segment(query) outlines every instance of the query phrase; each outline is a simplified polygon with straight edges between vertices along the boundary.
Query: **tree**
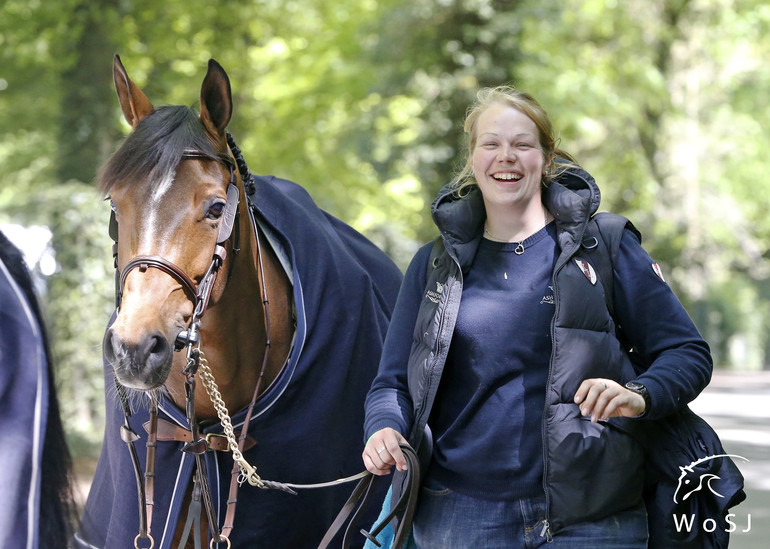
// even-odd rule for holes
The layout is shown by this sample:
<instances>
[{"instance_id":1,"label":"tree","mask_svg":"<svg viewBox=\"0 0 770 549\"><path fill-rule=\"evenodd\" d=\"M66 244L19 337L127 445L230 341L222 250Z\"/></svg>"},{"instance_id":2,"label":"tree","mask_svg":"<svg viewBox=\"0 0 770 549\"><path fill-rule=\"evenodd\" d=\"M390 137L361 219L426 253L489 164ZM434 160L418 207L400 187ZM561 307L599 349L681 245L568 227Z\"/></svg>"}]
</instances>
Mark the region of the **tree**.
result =
<instances>
[{"instance_id":1,"label":"tree","mask_svg":"<svg viewBox=\"0 0 770 549\"><path fill-rule=\"evenodd\" d=\"M250 0L236 5L225 0L136 0L36 2L5 0L0 21L0 220L54 226L59 273L49 279L48 305L66 393L80 398L64 405L67 415L89 418L79 405L99 409L101 369L99 343L112 301L112 267L106 235L107 209L91 185L98 166L128 131L115 98L110 73L113 53L120 53L129 72L154 103L195 105L208 58L218 59L230 76L236 106L231 128L254 174L274 174L302 183L325 209L360 228L404 267L417 247L437 234L428 209L438 189L452 178L467 156L461 122L478 86L511 83L534 94L549 112L565 146L595 176L603 192L603 208L630 216L644 232L646 245L714 348L718 364L757 367L770 363L770 226L766 152L770 145L770 116L763 93L770 82L770 11L762 0L652 0L648 2L609 2L605 0Z\"/></svg>"},{"instance_id":2,"label":"tree","mask_svg":"<svg viewBox=\"0 0 770 549\"><path fill-rule=\"evenodd\" d=\"M108 52L114 50L111 23L116 12L117 0L99 3L83 2L76 6L70 15L72 42L68 45L70 62L62 67L60 86L62 95L60 115L56 170L58 180L64 182L72 180L91 182L102 160L109 152L110 135L114 137L115 124L112 118L114 99L114 94L106 84L111 81L111 67L107 62Z\"/></svg>"}]
</instances>

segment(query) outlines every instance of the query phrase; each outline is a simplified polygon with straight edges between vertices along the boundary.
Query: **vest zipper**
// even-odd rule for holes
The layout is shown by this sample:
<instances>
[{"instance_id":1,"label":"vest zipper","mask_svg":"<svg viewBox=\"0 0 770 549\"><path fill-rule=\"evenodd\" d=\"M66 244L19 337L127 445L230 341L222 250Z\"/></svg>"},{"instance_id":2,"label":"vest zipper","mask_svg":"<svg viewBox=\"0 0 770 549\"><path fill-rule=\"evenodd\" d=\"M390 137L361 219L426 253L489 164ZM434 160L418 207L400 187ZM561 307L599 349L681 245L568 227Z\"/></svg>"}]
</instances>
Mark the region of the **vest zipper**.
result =
<instances>
[{"instance_id":1,"label":"vest zipper","mask_svg":"<svg viewBox=\"0 0 770 549\"><path fill-rule=\"evenodd\" d=\"M554 296L554 314L552 319L550 328L551 334L552 350L549 365L546 389L546 396L552 383L553 364L554 360L556 347L555 334L555 322L558 315L560 304L558 285L556 280L559 273L569 262L579 247L578 246L567 254L562 250L555 266L552 279ZM548 461L548 444L546 422L548 408L547 395L546 400L541 428L543 447L543 461L544 465L543 474L543 485L545 496L545 516L541 537L546 535L548 543L552 541L550 514L550 498L547 483Z\"/></svg>"},{"instance_id":2,"label":"vest zipper","mask_svg":"<svg viewBox=\"0 0 770 549\"><path fill-rule=\"evenodd\" d=\"M548 542L552 541L550 529L550 498L547 484L548 462L548 456L549 452L546 426L548 407L547 395L541 427L541 432L543 448L543 486L545 498L545 518L543 522L543 529L540 536L547 536ZM556 281L557 275L566 264L566 261L556 265L552 279L554 298L554 314L550 325L552 349L549 365L547 382L546 387L546 396L552 383L553 364L555 353L555 322L560 304L560 300L558 296L558 286Z\"/></svg>"}]
</instances>

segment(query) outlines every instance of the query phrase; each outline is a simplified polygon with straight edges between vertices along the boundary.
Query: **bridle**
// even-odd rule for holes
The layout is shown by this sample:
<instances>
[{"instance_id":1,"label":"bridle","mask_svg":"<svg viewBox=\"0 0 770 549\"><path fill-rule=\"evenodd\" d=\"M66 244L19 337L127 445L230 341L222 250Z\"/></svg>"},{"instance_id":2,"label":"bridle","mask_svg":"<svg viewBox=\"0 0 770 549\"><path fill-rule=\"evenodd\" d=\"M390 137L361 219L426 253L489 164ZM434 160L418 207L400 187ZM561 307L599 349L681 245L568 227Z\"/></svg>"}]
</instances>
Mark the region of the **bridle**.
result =
<instances>
[{"instance_id":1,"label":"bridle","mask_svg":"<svg viewBox=\"0 0 770 549\"><path fill-rule=\"evenodd\" d=\"M226 257L226 252L224 245L230 238L234 227L237 227L239 194L235 173L235 162L228 154L220 154L214 157L202 152L188 149L182 153L181 159L215 160L220 162L229 168L229 181L227 191L227 201L222 217L216 245L210 265L200 284L197 289L194 281L178 266L164 258L156 255L138 255L129 260L120 273L116 304L119 308L127 275L134 269L138 268L143 272L152 267L161 270L179 282L185 292L195 305L195 315L202 316L206 309L212 288L218 272ZM238 253L238 246L239 234L236 230L236 241L233 247L234 253Z\"/></svg>"},{"instance_id":2,"label":"bridle","mask_svg":"<svg viewBox=\"0 0 770 549\"><path fill-rule=\"evenodd\" d=\"M146 466L143 475L134 442L141 439L128 423L132 413L125 387L115 379L115 384L124 414L124 422L121 428L121 438L127 445L130 453L137 486L140 523L133 547L139 549L139 539L148 539L152 549L155 544L151 529L154 500L155 452L158 440L187 441L182 451L194 454L196 462L196 475L192 506L196 504L197 514L189 513L180 546L184 546L192 526L198 523L201 500L212 532L210 547L215 543L226 543L230 549L230 535L233 529L238 489L244 482L262 489L276 489L295 494L295 489L325 488L357 480L361 481L319 546L325 548L360 498L369 493L373 476L366 471L333 481L314 484L295 484L264 480L257 473L257 469L246 461L242 454L248 442L248 428L266 369L271 345L269 304L259 232L251 203L246 207L255 233L257 262L264 316L266 340L260 373L237 440L227 408L222 400L201 348L200 335L201 319L206 311L217 276L227 256L225 245L233 236L232 253L239 253L239 192L235 171L237 166L245 186L253 184L252 177L232 136L227 132L227 142L236 159L227 154L212 155L196 150L184 150L180 160L192 159L218 161L229 169L227 200L210 265L197 287L191 277L171 261L156 255L135 255L119 272L117 260L117 219L112 211L109 232L114 241L113 252L116 275L116 306L119 310L127 275L135 268L143 272L150 268L161 270L176 280L194 304L194 310L187 329L178 334L175 343L175 351L186 349L187 364L182 371L185 377L185 413L190 430L172 428L176 435L166 438L159 436L159 425L166 431L168 423L158 417L157 395L152 394L147 425ZM223 528L219 529L206 470L205 451L212 450L232 450L234 461ZM225 434L211 434L201 437L195 413L195 374L198 372L216 410ZM409 477L419 479L419 465L416 459L409 459ZM390 517L372 532L376 535L389 521ZM348 531L342 546L348 547ZM199 529L195 534L198 548ZM399 510L405 506L399 502Z\"/></svg>"}]
</instances>

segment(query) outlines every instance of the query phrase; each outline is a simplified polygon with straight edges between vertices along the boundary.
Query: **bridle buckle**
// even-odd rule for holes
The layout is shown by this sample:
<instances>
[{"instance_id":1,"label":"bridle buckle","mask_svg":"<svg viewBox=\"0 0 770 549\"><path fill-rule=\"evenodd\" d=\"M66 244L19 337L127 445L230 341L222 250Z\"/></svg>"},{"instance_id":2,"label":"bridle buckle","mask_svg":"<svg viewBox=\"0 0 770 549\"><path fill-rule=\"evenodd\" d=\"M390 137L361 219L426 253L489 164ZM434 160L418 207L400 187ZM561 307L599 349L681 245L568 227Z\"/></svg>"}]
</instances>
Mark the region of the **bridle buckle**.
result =
<instances>
[{"instance_id":1,"label":"bridle buckle","mask_svg":"<svg viewBox=\"0 0 770 549\"><path fill-rule=\"evenodd\" d=\"M176 337L174 346L176 351L180 351L186 347L191 346L197 345L200 341L200 336L198 330L191 330L187 329L180 332Z\"/></svg>"}]
</instances>

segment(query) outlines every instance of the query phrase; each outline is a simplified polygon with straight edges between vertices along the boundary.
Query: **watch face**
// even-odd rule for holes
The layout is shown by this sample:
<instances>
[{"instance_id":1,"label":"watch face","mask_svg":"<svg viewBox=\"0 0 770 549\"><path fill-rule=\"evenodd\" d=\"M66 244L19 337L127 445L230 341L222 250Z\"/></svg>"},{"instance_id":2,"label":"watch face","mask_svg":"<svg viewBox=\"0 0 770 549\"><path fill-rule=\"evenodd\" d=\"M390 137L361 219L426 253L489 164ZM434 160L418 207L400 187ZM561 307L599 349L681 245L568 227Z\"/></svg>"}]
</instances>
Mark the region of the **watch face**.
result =
<instances>
[{"instance_id":1,"label":"watch face","mask_svg":"<svg viewBox=\"0 0 770 549\"><path fill-rule=\"evenodd\" d=\"M645 408L643 412L637 417L642 417L646 415L649 410L650 406L650 395L645 386L639 383L633 382L629 382L624 386L628 389L638 394L643 397L645 404Z\"/></svg>"}]
</instances>

